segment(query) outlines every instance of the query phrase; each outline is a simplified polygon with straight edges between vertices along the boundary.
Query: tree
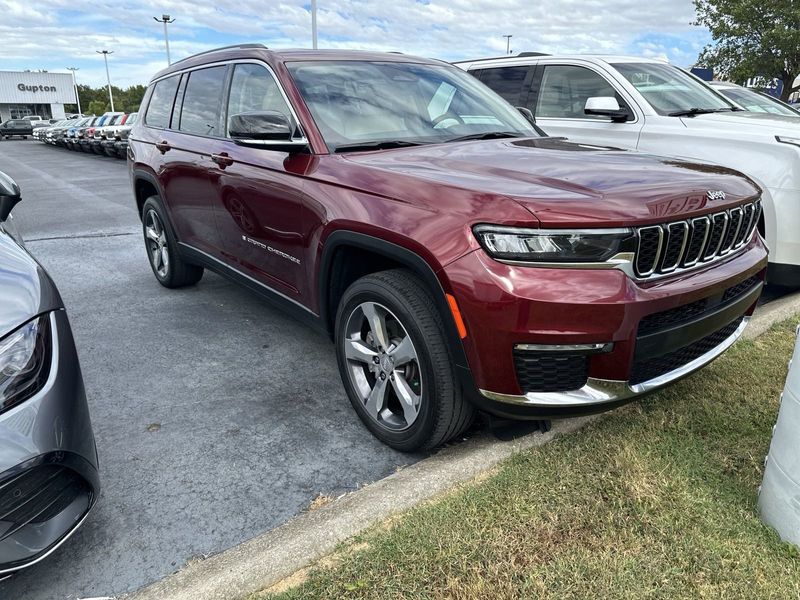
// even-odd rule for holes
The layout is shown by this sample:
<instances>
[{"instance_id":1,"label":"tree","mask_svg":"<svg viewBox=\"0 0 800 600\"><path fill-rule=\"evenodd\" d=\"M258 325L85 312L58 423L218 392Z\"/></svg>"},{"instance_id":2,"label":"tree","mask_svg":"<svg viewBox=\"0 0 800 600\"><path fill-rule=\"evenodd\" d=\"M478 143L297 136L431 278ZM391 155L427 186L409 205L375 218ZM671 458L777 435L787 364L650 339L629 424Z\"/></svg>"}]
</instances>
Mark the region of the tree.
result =
<instances>
[{"instance_id":1,"label":"tree","mask_svg":"<svg viewBox=\"0 0 800 600\"><path fill-rule=\"evenodd\" d=\"M794 81L800 74L800 4L795 0L694 0L697 13L697 25L705 26L710 32L714 43L705 47L700 56L698 64L713 68L716 73L736 81L743 81L752 77L777 78L783 82L781 99L787 100L793 92L800 90L800 85L794 87Z\"/></svg>"},{"instance_id":2,"label":"tree","mask_svg":"<svg viewBox=\"0 0 800 600\"><path fill-rule=\"evenodd\" d=\"M86 114L100 114L110 110L107 87L93 88L79 83L78 88L82 108ZM114 99L114 106L117 111L132 112L138 111L146 89L145 85L135 85L125 89L112 86L112 91ZM77 104L67 104L64 111L68 113L77 111Z\"/></svg>"},{"instance_id":3,"label":"tree","mask_svg":"<svg viewBox=\"0 0 800 600\"><path fill-rule=\"evenodd\" d=\"M86 109L86 114L93 115L101 115L108 110L110 110L110 105L100 100L91 100L88 105Z\"/></svg>"}]
</instances>

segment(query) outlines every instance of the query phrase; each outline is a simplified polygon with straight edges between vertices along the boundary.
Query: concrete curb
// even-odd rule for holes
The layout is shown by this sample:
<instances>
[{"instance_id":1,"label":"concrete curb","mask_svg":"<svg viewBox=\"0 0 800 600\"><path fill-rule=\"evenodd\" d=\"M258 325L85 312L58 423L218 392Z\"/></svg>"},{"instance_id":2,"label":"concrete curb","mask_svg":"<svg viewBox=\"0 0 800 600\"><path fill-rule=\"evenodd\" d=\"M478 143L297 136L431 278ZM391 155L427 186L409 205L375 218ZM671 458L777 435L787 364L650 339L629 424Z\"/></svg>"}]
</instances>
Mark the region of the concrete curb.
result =
<instances>
[{"instance_id":1,"label":"concrete curb","mask_svg":"<svg viewBox=\"0 0 800 600\"><path fill-rule=\"evenodd\" d=\"M772 325L792 317L800 312L800 292L795 292L780 298L772 301L762 306L758 307L748 326L743 333L743 338L752 340L766 332Z\"/></svg>"},{"instance_id":2,"label":"concrete curb","mask_svg":"<svg viewBox=\"0 0 800 600\"><path fill-rule=\"evenodd\" d=\"M469 481L517 452L547 443L555 437L578 430L596 417L587 417L555 422L552 430L546 434L531 434L511 442L499 441L487 435L482 435L459 445L447 448L432 456L319 509L301 514L285 524L239 545L203 560L191 562L179 571L124 598L130 600L237 600L273 585L332 552L339 543L359 533L370 526L445 492L455 486ZM745 339L753 339L768 330L771 326L800 312L800 293L796 293L759 307L744 334Z\"/></svg>"}]
</instances>

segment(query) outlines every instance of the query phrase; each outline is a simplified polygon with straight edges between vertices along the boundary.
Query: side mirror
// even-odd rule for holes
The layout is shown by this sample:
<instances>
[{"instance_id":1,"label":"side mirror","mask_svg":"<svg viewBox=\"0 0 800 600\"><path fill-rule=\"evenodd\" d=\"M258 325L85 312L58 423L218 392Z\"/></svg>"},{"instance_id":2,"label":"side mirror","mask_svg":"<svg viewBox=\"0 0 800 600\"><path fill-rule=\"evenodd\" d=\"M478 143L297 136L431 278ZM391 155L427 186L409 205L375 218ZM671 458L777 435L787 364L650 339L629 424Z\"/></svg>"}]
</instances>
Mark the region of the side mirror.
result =
<instances>
[{"instance_id":1,"label":"side mirror","mask_svg":"<svg viewBox=\"0 0 800 600\"><path fill-rule=\"evenodd\" d=\"M527 108L518 106L517 109L525 118L531 125L536 125L535 118L531 110Z\"/></svg>"},{"instance_id":2,"label":"side mirror","mask_svg":"<svg viewBox=\"0 0 800 600\"><path fill-rule=\"evenodd\" d=\"M585 104L584 113L588 115L593 115L609 117L614 122L622 122L627 121L630 116L629 111L620 107L615 97L609 96L604 97L592 97L588 98Z\"/></svg>"},{"instance_id":3,"label":"side mirror","mask_svg":"<svg viewBox=\"0 0 800 600\"><path fill-rule=\"evenodd\" d=\"M15 205L21 200L20 188L15 181L4 173L0 171L0 222L6 221Z\"/></svg>"},{"instance_id":4,"label":"side mirror","mask_svg":"<svg viewBox=\"0 0 800 600\"><path fill-rule=\"evenodd\" d=\"M234 115L229 118L228 134L235 143L242 145L263 147L288 152L298 152L308 147L307 139L294 139L294 128L287 116L277 111L253 111Z\"/></svg>"}]
</instances>

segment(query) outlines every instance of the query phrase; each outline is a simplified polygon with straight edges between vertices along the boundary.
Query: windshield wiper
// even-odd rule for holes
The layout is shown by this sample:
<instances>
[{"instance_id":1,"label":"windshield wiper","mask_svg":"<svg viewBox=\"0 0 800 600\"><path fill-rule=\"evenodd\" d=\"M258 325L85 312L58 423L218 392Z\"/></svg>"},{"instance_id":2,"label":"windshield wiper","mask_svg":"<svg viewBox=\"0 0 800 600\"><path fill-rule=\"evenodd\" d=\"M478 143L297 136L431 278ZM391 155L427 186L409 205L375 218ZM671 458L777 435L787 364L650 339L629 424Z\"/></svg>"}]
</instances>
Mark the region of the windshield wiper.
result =
<instances>
[{"instance_id":1,"label":"windshield wiper","mask_svg":"<svg viewBox=\"0 0 800 600\"><path fill-rule=\"evenodd\" d=\"M499 131L489 132L459 136L445 140L447 143L474 140L482 140L506 138L516 138L523 137L523 135L515 132Z\"/></svg>"},{"instance_id":2,"label":"windshield wiper","mask_svg":"<svg viewBox=\"0 0 800 600\"><path fill-rule=\"evenodd\" d=\"M694 107L689 109L678 111L668 113L667 116L677 117L684 116L693 116L697 115L714 113L723 112L734 110L733 108L718 108L714 109L710 108L698 108Z\"/></svg>"},{"instance_id":3,"label":"windshield wiper","mask_svg":"<svg viewBox=\"0 0 800 600\"><path fill-rule=\"evenodd\" d=\"M335 147L334 153L371 150L384 149L399 148L417 146L424 144L426 142L419 142L403 140L381 140L383 141L365 142L361 142L339 145Z\"/></svg>"}]
</instances>

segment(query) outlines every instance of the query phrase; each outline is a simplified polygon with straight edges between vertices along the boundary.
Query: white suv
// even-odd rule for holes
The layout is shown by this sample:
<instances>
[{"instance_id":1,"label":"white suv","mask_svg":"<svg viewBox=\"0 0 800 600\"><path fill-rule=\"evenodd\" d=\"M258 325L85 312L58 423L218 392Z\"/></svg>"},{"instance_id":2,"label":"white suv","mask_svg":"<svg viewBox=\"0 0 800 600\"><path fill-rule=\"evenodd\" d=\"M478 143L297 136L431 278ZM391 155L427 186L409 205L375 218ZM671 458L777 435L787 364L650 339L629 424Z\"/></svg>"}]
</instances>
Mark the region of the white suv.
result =
<instances>
[{"instance_id":1,"label":"white suv","mask_svg":"<svg viewBox=\"0 0 800 600\"><path fill-rule=\"evenodd\" d=\"M696 77L665 62L642 58L580 55L570 56L553 56L524 52L521 56L458 62L458 66L470 72L514 105L531 109L537 125L550 135L567 137L576 142L641 150L655 154L688 158L729 167L746 173L763 188L763 221L759 226L770 248L769 282L800 287L800 118L747 112L736 106Z\"/></svg>"}]
</instances>

